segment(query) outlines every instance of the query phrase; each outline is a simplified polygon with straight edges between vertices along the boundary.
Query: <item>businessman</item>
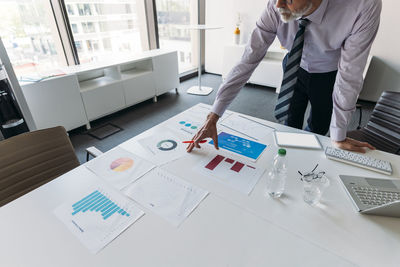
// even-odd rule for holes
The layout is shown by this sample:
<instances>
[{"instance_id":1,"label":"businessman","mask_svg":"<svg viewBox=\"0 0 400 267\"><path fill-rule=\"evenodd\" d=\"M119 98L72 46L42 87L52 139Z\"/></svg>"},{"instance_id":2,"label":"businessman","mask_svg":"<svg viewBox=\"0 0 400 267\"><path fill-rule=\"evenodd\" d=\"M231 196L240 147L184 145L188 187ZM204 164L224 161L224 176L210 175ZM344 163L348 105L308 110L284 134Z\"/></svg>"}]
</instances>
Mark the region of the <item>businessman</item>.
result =
<instances>
[{"instance_id":1,"label":"businessman","mask_svg":"<svg viewBox=\"0 0 400 267\"><path fill-rule=\"evenodd\" d=\"M211 111L204 124L193 138L194 142L187 147L187 151L191 152L194 147L200 148L199 141L210 136L214 141L215 147L218 148L217 131L217 122L229 105L237 95L265 55L276 36L282 45L290 51L283 60L283 79L274 112L277 121L286 125L301 129L303 124L305 110L309 101L311 105L311 111L305 130L324 135L330 130L330 136L333 144L339 148L364 153L366 148L375 149L369 144L346 137L347 127L354 111L358 96L362 88L363 80L363 73L371 47L378 30L382 2L379 0L270 0L261 16L257 22L240 62L231 70L226 79L219 89Z\"/></svg>"}]
</instances>

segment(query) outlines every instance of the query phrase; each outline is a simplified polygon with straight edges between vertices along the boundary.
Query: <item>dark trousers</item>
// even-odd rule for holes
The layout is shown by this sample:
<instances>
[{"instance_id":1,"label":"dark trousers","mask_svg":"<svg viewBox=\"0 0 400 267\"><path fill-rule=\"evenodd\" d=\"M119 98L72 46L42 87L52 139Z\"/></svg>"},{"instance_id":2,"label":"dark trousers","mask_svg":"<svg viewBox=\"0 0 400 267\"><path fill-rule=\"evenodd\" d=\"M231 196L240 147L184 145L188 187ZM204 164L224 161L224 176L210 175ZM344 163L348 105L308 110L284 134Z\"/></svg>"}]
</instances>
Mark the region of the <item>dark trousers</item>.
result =
<instances>
[{"instance_id":1,"label":"dark trousers","mask_svg":"<svg viewBox=\"0 0 400 267\"><path fill-rule=\"evenodd\" d=\"M287 125L295 128L302 129L303 126L304 116L309 101L311 105L311 111L307 121L307 126L305 130L319 134L324 135L328 132L332 115L333 105L332 94L337 72L335 71L324 73L309 73L303 69L301 67L298 72L298 79L290 105L289 109L288 120L284 123ZM284 65L285 67L286 60L284 60Z\"/></svg>"}]
</instances>

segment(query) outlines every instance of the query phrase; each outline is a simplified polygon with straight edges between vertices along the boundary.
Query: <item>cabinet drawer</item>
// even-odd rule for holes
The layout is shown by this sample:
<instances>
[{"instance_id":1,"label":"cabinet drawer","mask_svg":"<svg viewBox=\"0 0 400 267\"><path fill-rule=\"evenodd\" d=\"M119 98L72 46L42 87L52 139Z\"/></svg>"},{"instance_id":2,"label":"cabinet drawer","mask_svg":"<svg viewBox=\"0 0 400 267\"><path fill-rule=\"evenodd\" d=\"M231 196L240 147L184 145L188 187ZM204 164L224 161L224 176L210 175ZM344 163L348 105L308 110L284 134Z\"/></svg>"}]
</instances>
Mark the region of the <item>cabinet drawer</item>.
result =
<instances>
[{"instance_id":1,"label":"cabinet drawer","mask_svg":"<svg viewBox=\"0 0 400 267\"><path fill-rule=\"evenodd\" d=\"M155 86L153 76L151 71L142 75L132 78L124 80L122 83L125 96L125 100L126 106L130 106L151 98L155 96L156 94Z\"/></svg>"},{"instance_id":2,"label":"cabinet drawer","mask_svg":"<svg viewBox=\"0 0 400 267\"><path fill-rule=\"evenodd\" d=\"M81 91L82 97L87 115L89 120L93 120L103 116L119 110L125 107L125 102L123 88L121 82L116 82L108 85L89 90Z\"/></svg>"}]
</instances>

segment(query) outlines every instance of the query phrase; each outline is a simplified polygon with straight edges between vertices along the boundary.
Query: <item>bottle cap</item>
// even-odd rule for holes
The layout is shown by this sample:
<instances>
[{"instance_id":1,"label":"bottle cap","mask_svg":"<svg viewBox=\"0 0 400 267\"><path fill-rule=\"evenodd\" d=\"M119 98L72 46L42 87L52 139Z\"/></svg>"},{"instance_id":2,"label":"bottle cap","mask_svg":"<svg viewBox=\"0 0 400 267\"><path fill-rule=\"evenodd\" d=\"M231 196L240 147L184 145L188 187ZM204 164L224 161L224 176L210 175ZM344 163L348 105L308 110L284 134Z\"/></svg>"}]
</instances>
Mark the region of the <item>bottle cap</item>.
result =
<instances>
[{"instance_id":1,"label":"bottle cap","mask_svg":"<svg viewBox=\"0 0 400 267\"><path fill-rule=\"evenodd\" d=\"M281 149L278 150L278 154L282 156L286 155L286 150L281 148Z\"/></svg>"}]
</instances>

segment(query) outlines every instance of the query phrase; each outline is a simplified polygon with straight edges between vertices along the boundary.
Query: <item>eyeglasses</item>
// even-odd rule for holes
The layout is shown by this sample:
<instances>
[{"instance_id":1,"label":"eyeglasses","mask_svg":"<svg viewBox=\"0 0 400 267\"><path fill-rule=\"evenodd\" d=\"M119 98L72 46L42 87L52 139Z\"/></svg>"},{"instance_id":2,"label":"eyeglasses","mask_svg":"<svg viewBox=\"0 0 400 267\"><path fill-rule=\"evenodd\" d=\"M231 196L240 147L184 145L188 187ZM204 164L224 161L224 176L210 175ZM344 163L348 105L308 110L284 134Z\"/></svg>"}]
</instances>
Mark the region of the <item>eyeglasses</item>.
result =
<instances>
[{"instance_id":1,"label":"eyeglasses","mask_svg":"<svg viewBox=\"0 0 400 267\"><path fill-rule=\"evenodd\" d=\"M284 3L282 4L291 5L293 4L293 0L280 0Z\"/></svg>"},{"instance_id":2,"label":"eyeglasses","mask_svg":"<svg viewBox=\"0 0 400 267\"><path fill-rule=\"evenodd\" d=\"M321 179L325 174L325 172L323 171L316 173L313 172L318 168L319 164L317 164L312 171L306 174L302 174L299 170L298 173L302 176L301 179L303 181L310 181L316 179Z\"/></svg>"}]
</instances>

